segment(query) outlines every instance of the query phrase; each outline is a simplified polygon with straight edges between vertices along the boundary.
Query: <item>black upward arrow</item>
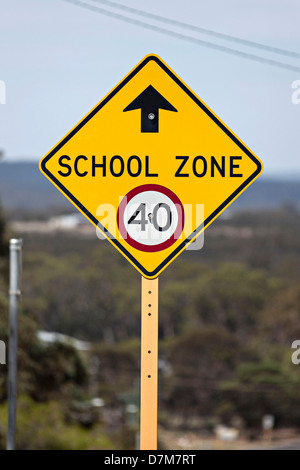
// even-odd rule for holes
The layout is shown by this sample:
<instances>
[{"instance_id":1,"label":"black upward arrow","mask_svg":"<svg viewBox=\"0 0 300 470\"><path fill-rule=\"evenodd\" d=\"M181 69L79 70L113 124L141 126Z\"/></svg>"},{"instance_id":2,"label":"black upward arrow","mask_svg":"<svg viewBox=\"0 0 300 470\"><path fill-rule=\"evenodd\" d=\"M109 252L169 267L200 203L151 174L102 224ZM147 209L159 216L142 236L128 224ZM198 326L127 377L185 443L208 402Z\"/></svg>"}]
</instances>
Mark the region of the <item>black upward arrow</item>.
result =
<instances>
[{"instance_id":1,"label":"black upward arrow","mask_svg":"<svg viewBox=\"0 0 300 470\"><path fill-rule=\"evenodd\" d=\"M141 109L141 132L158 133L159 131L159 109L163 109L175 112L178 110L172 106L153 86L149 85L145 90L126 107L123 111L125 112L137 109Z\"/></svg>"}]
</instances>

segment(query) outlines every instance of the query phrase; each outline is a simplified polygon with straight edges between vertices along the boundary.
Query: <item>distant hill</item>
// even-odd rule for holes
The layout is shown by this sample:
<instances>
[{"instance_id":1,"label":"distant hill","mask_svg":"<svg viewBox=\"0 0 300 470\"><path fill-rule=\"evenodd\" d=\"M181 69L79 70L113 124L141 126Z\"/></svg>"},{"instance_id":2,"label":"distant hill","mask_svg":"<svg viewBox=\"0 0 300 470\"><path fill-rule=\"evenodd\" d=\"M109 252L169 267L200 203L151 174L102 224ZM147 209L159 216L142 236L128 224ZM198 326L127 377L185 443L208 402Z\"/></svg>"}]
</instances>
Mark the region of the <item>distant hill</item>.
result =
<instances>
[{"instance_id":1,"label":"distant hill","mask_svg":"<svg viewBox=\"0 0 300 470\"><path fill-rule=\"evenodd\" d=\"M6 211L18 214L31 212L41 213L74 212L74 206L41 174L39 170L37 162L0 162L0 201L3 207ZM254 209L258 210L269 209L273 209L285 205L300 209L300 180L284 180L268 178L262 176L247 189L231 206L232 210Z\"/></svg>"},{"instance_id":2,"label":"distant hill","mask_svg":"<svg viewBox=\"0 0 300 470\"><path fill-rule=\"evenodd\" d=\"M74 211L73 206L40 172L37 162L16 162L14 163L0 162L0 201L3 208L7 211L22 212L20 211L31 212L38 212L43 211L52 212L58 210Z\"/></svg>"}]
</instances>

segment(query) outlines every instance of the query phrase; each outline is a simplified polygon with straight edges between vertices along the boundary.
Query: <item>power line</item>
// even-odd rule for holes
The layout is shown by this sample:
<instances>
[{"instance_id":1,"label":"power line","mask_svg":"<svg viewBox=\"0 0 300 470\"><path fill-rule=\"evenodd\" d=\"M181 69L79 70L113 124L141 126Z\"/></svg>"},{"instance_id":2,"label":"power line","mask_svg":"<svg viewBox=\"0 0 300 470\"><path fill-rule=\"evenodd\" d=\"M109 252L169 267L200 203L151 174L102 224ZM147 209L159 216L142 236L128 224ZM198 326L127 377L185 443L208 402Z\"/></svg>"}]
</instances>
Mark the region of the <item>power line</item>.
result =
<instances>
[{"instance_id":1,"label":"power line","mask_svg":"<svg viewBox=\"0 0 300 470\"><path fill-rule=\"evenodd\" d=\"M256 48L277 54L279 54L295 58L300 58L300 53L272 46L267 45L226 34L211 30L201 27L188 24L183 22L147 12L146 11L122 5L113 1L107 0L91 0L94 2L100 3L105 5L125 11L129 13L137 15L171 25L177 26L214 37L242 44L247 46Z\"/></svg>"},{"instance_id":2,"label":"power line","mask_svg":"<svg viewBox=\"0 0 300 470\"><path fill-rule=\"evenodd\" d=\"M167 35L174 38L187 41L222 52L223 52L250 60L269 65L279 68L296 72L300 72L300 67L277 61L265 58L259 56L216 44L169 30L168 29L157 26L116 13L105 9L88 4L78 0L62 0L68 3L96 12L100 14L132 24L136 26L139 26L152 31Z\"/></svg>"}]
</instances>

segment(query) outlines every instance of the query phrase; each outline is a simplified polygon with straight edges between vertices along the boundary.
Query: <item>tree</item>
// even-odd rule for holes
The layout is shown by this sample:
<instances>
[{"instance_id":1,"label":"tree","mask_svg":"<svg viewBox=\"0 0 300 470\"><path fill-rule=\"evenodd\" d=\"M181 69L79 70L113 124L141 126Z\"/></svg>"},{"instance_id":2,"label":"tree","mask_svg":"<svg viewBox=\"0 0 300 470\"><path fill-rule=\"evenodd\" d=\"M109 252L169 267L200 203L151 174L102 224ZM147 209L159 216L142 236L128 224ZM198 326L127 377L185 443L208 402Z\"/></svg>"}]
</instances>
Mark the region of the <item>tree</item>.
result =
<instances>
[{"instance_id":1,"label":"tree","mask_svg":"<svg viewBox=\"0 0 300 470\"><path fill-rule=\"evenodd\" d=\"M273 351L262 361L243 363L238 366L234 380L226 382L220 385L220 392L222 400L216 409L216 413L226 418L238 415L242 417L247 427L257 428L261 428L262 417L266 414L271 414L275 416L275 425L288 425L292 424L298 427L300 422L300 398L298 393L300 382L296 368L291 364L290 357L290 351L282 347L273 348Z\"/></svg>"},{"instance_id":2,"label":"tree","mask_svg":"<svg viewBox=\"0 0 300 470\"><path fill-rule=\"evenodd\" d=\"M242 341L246 341L249 336L254 332L257 321L268 300L276 290L278 282L270 277L267 273L262 270L249 270L245 265L230 263L221 265L216 271L209 271L207 276L199 279L195 299L196 311L199 319L205 323L211 323L221 325L229 330L233 332L238 332Z\"/></svg>"},{"instance_id":3,"label":"tree","mask_svg":"<svg viewBox=\"0 0 300 470\"><path fill-rule=\"evenodd\" d=\"M226 378L232 377L238 360L241 347L238 338L221 327L208 325L174 339L165 352L167 362L173 373L164 381L163 401L167 409L183 413L186 420L193 415L209 415L214 408L215 404L217 385Z\"/></svg>"}]
</instances>

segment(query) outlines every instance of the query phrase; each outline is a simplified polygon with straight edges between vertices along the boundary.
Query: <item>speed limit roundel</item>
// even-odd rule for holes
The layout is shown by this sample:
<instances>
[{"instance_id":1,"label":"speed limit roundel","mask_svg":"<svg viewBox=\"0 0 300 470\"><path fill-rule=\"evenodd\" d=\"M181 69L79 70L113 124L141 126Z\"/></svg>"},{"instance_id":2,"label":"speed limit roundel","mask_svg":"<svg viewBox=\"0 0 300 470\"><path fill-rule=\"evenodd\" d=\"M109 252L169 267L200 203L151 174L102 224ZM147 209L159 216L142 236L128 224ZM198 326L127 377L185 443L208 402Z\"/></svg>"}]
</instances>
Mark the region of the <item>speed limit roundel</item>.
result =
<instances>
[{"instance_id":1,"label":"speed limit roundel","mask_svg":"<svg viewBox=\"0 0 300 470\"><path fill-rule=\"evenodd\" d=\"M131 246L141 251L148 252L154 252L161 251L171 246L180 236L182 232L184 224L184 211L182 203L176 195L170 190L164 186L153 184L145 184L132 189L122 200L118 208L117 221L119 230L121 235L127 242Z\"/></svg>"}]
</instances>

